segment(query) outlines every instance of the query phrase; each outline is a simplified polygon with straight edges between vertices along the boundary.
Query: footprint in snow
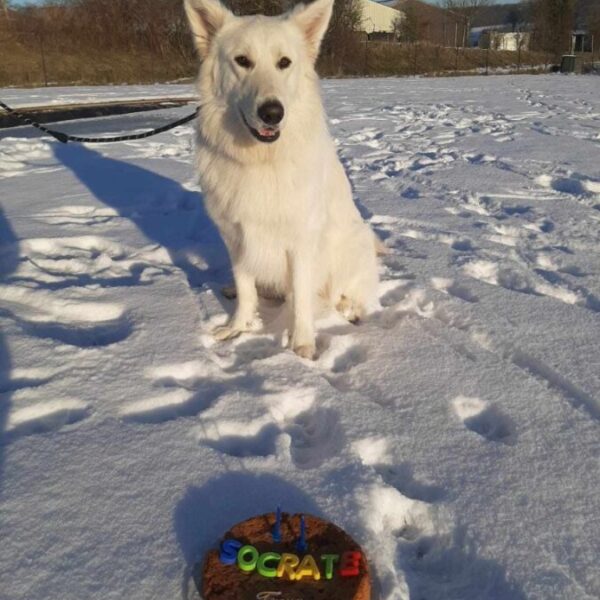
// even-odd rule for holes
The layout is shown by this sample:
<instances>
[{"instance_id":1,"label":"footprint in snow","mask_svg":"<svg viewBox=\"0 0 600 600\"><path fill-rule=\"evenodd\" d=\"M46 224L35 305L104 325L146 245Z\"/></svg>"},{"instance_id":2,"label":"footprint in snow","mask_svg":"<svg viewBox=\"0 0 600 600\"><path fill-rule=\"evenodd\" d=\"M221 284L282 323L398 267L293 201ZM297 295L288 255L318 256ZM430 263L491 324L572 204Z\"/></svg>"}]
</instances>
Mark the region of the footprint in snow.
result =
<instances>
[{"instance_id":1,"label":"footprint in snow","mask_svg":"<svg viewBox=\"0 0 600 600\"><path fill-rule=\"evenodd\" d=\"M446 499L446 492L442 487L437 485L420 481L415 477L413 468L409 463L396 461L392 451L390 440L383 437L368 437L354 442L351 449L359 458L363 465L374 470L387 485L395 489L407 498L427 503L432 503Z\"/></svg>"},{"instance_id":2,"label":"footprint in snow","mask_svg":"<svg viewBox=\"0 0 600 600\"><path fill-rule=\"evenodd\" d=\"M133 330L133 321L121 305L109 303L91 302L55 297L43 290L33 290L16 286L4 286L3 291L3 299L10 308L7 312L30 336L48 338L65 344L85 348L99 346L104 346L119 342L127 338Z\"/></svg>"},{"instance_id":3,"label":"footprint in snow","mask_svg":"<svg viewBox=\"0 0 600 600\"><path fill-rule=\"evenodd\" d=\"M11 370L9 378L0 381L0 394L17 391L23 389L39 387L54 379L60 371L43 368L16 368Z\"/></svg>"},{"instance_id":4,"label":"footprint in snow","mask_svg":"<svg viewBox=\"0 0 600 600\"><path fill-rule=\"evenodd\" d=\"M558 300L569 305L577 305L594 312L600 312L600 299L584 287L579 285L571 285L566 279L555 272L537 268L527 272L521 271L489 261L477 259L466 263L463 267L463 271L469 276L489 284L499 286L511 291L538 296L544 296Z\"/></svg>"},{"instance_id":5,"label":"footprint in snow","mask_svg":"<svg viewBox=\"0 0 600 600\"><path fill-rule=\"evenodd\" d=\"M191 417L207 410L224 394L234 388L240 387L249 390L261 391L261 382L249 375L235 376L224 371L216 364L209 360L192 361L170 365L164 365L147 371L146 376L153 381L154 386L163 389L162 393L127 405L121 412L121 418L126 421L141 423L160 423L183 417Z\"/></svg>"},{"instance_id":6,"label":"footprint in snow","mask_svg":"<svg viewBox=\"0 0 600 600\"><path fill-rule=\"evenodd\" d=\"M228 456L240 458L275 456L277 451L277 441L282 432L280 428L273 422L269 422L263 425L259 423L260 428L256 431L252 423L219 424L220 436L212 438L209 437L201 441L202 444ZM228 428L223 432L223 424ZM243 434L239 433L244 430Z\"/></svg>"},{"instance_id":7,"label":"footprint in snow","mask_svg":"<svg viewBox=\"0 0 600 600\"><path fill-rule=\"evenodd\" d=\"M466 302L473 303L477 303L479 299L467 286L456 283L453 279L443 278L432 278L431 281L434 288L442 292Z\"/></svg>"},{"instance_id":8,"label":"footprint in snow","mask_svg":"<svg viewBox=\"0 0 600 600\"><path fill-rule=\"evenodd\" d=\"M355 486L355 504L361 508L359 514L362 526L376 542L378 586L381 598L394 598L401 586L406 585L406 572L405 557L412 554L413 548L438 534L439 508L428 503L410 498L380 479L362 486Z\"/></svg>"},{"instance_id":9,"label":"footprint in snow","mask_svg":"<svg viewBox=\"0 0 600 600\"><path fill-rule=\"evenodd\" d=\"M334 410L326 408L315 408L298 415L287 431L291 437L291 446L290 451L293 462L298 468L305 469L317 468L327 460L339 454L344 445L344 436L339 416Z\"/></svg>"},{"instance_id":10,"label":"footprint in snow","mask_svg":"<svg viewBox=\"0 0 600 600\"><path fill-rule=\"evenodd\" d=\"M516 426L513 420L509 416L504 414L499 408L478 398L458 396L452 400L452 407L455 413L463 423L467 429L492 442L498 442L509 445L516 445Z\"/></svg>"},{"instance_id":11,"label":"footprint in snow","mask_svg":"<svg viewBox=\"0 0 600 600\"><path fill-rule=\"evenodd\" d=\"M45 210L32 216L33 219L41 223L50 225L69 226L76 225L90 227L106 224L119 217L119 212L112 208L108 207L93 207L86 205L66 205Z\"/></svg>"},{"instance_id":12,"label":"footprint in snow","mask_svg":"<svg viewBox=\"0 0 600 600\"><path fill-rule=\"evenodd\" d=\"M328 346L320 355L318 361L319 366L330 371L335 374L344 373L348 371L362 363L366 362L368 355L367 349L362 345L355 342L353 336L349 335L331 337L328 341Z\"/></svg>"},{"instance_id":13,"label":"footprint in snow","mask_svg":"<svg viewBox=\"0 0 600 600\"><path fill-rule=\"evenodd\" d=\"M38 403L22 408L13 408L10 413L6 429L3 436L5 441L11 441L20 437L57 431L68 425L72 425L85 419L89 414L89 409L87 405L77 399L61 399Z\"/></svg>"},{"instance_id":14,"label":"footprint in snow","mask_svg":"<svg viewBox=\"0 0 600 600\"><path fill-rule=\"evenodd\" d=\"M135 251L113 241L98 236L87 235L67 238L34 238L25 240L20 243L20 250L23 257L17 271L11 278L15 281L24 280L40 289L53 290L92 285L110 286L129 285L140 285L148 282L156 275L168 272L172 262L165 249L157 245L151 246Z\"/></svg>"},{"instance_id":15,"label":"footprint in snow","mask_svg":"<svg viewBox=\"0 0 600 600\"><path fill-rule=\"evenodd\" d=\"M105 346L120 342L127 338L133 330L133 322L124 314L121 318L98 323L80 322L74 321L67 323L40 321L22 321L23 328L32 336L50 338L64 344L85 348Z\"/></svg>"},{"instance_id":16,"label":"footprint in snow","mask_svg":"<svg viewBox=\"0 0 600 600\"><path fill-rule=\"evenodd\" d=\"M353 443L352 449L366 468L373 469L384 480L356 491L358 505L365 507L360 514L363 527L373 535L378 545L378 577L381 597L392 597L400 585L409 584L411 597L433 600L448 600L448 590L453 591L452 598L480 598L482 588L505 599L524 600L524 596L509 584L504 570L494 562L477 557L463 527L454 527L445 513L443 506L434 503L445 500L445 492L441 487L417 481L409 464L396 462L389 439L369 437ZM400 581L397 573L404 573Z\"/></svg>"},{"instance_id":17,"label":"footprint in snow","mask_svg":"<svg viewBox=\"0 0 600 600\"><path fill-rule=\"evenodd\" d=\"M401 279L393 279L393 280L380 281L379 300L383 308L391 307L405 300L414 288L414 284L412 280L405 281Z\"/></svg>"},{"instance_id":18,"label":"footprint in snow","mask_svg":"<svg viewBox=\"0 0 600 600\"><path fill-rule=\"evenodd\" d=\"M226 455L239 458L263 458L286 452L296 467L304 469L316 468L330 458L338 454L343 446L344 438L339 418L336 412L328 408L315 406L315 391L308 388L265 396L264 401L268 410L264 415L246 422L208 417L202 425L202 433L199 438L200 443ZM231 401L240 401L237 397Z\"/></svg>"},{"instance_id":19,"label":"footprint in snow","mask_svg":"<svg viewBox=\"0 0 600 600\"><path fill-rule=\"evenodd\" d=\"M208 409L227 388L223 385L214 385L208 384L192 392L181 389L169 392L132 403L122 409L121 414L122 420L138 423L161 423L183 417L192 417Z\"/></svg>"},{"instance_id":20,"label":"footprint in snow","mask_svg":"<svg viewBox=\"0 0 600 600\"><path fill-rule=\"evenodd\" d=\"M429 600L447 600L451 598L466 600L477 600L484 598L503 600L526 600L526 596L521 589L512 582L504 567L495 561L478 556L475 550L476 544L468 538L466 527L457 527L451 532L437 532L432 535L425 535L400 547L397 567L406 573L406 577L410 584L410 597Z\"/></svg>"},{"instance_id":21,"label":"footprint in snow","mask_svg":"<svg viewBox=\"0 0 600 600\"><path fill-rule=\"evenodd\" d=\"M233 365L229 370L233 371L237 368L247 365L255 361L265 360L280 353L284 350L279 342L272 336L257 336L239 342L234 344L235 357L235 361Z\"/></svg>"},{"instance_id":22,"label":"footprint in snow","mask_svg":"<svg viewBox=\"0 0 600 600\"><path fill-rule=\"evenodd\" d=\"M396 255L389 255L383 258L382 262L386 272L390 275L390 278L398 278L404 280L412 280L416 279L416 275L408 270L403 261L402 258Z\"/></svg>"}]
</instances>

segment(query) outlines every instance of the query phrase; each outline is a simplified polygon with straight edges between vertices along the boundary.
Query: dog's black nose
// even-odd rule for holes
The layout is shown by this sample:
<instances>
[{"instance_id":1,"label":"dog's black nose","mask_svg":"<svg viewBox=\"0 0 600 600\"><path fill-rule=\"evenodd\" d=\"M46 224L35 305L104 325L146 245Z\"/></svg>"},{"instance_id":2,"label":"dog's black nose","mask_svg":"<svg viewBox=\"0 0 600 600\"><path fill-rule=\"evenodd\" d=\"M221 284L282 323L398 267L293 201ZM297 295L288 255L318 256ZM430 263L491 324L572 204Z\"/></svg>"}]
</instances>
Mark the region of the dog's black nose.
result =
<instances>
[{"instance_id":1,"label":"dog's black nose","mask_svg":"<svg viewBox=\"0 0 600 600\"><path fill-rule=\"evenodd\" d=\"M260 105L257 111L259 118L266 124L272 126L279 124L283 118L284 114L284 106L277 100L269 100Z\"/></svg>"}]
</instances>

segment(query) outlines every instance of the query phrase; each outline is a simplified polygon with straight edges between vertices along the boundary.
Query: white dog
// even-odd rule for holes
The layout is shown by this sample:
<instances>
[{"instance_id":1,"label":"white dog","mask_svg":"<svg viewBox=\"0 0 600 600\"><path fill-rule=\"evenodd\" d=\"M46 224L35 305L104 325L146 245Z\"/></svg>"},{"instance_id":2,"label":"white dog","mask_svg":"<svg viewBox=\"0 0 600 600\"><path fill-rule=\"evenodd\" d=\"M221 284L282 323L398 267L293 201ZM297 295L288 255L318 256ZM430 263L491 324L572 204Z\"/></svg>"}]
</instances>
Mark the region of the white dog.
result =
<instances>
[{"instance_id":1,"label":"white dog","mask_svg":"<svg viewBox=\"0 0 600 600\"><path fill-rule=\"evenodd\" d=\"M315 311L320 301L336 307L348 320L355 321L374 305L378 279L375 236L353 203L351 189L328 130L314 64L332 12L333 0L318 0L308 5L301 5L279 17L251 16L238 18L215 0L185 0L185 6L202 62L198 82L201 103L198 126L197 165L207 210L219 229L230 254L237 293L237 309L227 325L215 329L214 336L221 341L257 327L257 287L285 297L291 305L291 347L300 357L313 358L315 351Z\"/></svg>"}]
</instances>

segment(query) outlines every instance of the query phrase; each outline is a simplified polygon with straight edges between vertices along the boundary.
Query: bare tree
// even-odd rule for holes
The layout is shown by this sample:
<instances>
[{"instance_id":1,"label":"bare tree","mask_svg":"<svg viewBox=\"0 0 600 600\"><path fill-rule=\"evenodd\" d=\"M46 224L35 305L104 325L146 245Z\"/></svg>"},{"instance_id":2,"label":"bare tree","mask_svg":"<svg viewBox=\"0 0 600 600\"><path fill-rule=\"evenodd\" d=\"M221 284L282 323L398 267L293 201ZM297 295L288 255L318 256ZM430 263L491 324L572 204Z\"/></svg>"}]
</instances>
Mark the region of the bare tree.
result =
<instances>
[{"instance_id":1,"label":"bare tree","mask_svg":"<svg viewBox=\"0 0 600 600\"><path fill-rule=\"evenodd\" d=\"M571 38L575 20L575 10L576 0L530 0L530 12L534 26L534 42L539 49L553 54L557 57L571 49Z\"/></svg>"},{"instance_id":2,"label":"bare tree","mask_svg":"<svg viewBox=\"0 0 600 600\"><path fill-rule=\"evenodd\" d=\"M225 0L224 2L236 15L248 15L257 14L274 15L281 14L287 7L287 3L279 0Z\"/></svg>"},{"instance_id":3,"label":"bare tree","mask_svg":"<svg viewBox=\"0 0 600 600\"><path fill-rule=\"evenodd\" d=\"M493 0L444 0L443 5L447 10L464 15L471 21L483 8L491 5Z\"/></svg>"},{"instance_id":4,"label":"bare tree","mask_svg":"<svg viewBox=\"0 0 600 600\"><path fill-rule=\"evenodd\" d=\"M360 0L336 0L333 11L328 31L323 42L319 63L322 70L329 73L336 74L346 72L358 72L361 53L361 35L357 32L361 31L363 16Z\"/></svg>"},{"instance_id":5,"label":"bare tree","mask_svg":"<svg viewBox=\"0 0 600 600\"><path fill-rule=\"evenodd\" d=\"M522 12L521 7L519 7L510 10L506 18L506 22L511 25L512 33L520 30L523 23L523 16Z\"/></svg>"},{"instance_id":6,"label":"bare tree","mask_svg":"<svg viewBox=\"0 0 600 600\"><path fill-rule=\"evenodd\" d=\"M492 0L444 0L442 4L446 10L457 16L461 16L464 20L463 46L467 45L469 33L471 28L471 24L478 13L484 8L492 4Z\"/></svg>"},{"instance_id":7,"label":"bare tree","mask_svg":"<svg viewBox=\"0 0 600 600\"><path fill-rule=\"evenodd\" d=\"M590 10L587 16L586 21L587 28L593 40L593 50L597 50L600 46L600 5L590 7Z\"/></svg>"},{"instance_id":8,"label":"bare tree","mask_svg":"<svg viewBox=\"0 0 600 600\"><path fill-rule=\"evenodd\" d=\"M398 34L401 42L412 43L419 41L421 38L421 25L417 9L414 4L409 2L403 7L404 17L397 17L394 27Z\"/></svg>"}]
</instances>

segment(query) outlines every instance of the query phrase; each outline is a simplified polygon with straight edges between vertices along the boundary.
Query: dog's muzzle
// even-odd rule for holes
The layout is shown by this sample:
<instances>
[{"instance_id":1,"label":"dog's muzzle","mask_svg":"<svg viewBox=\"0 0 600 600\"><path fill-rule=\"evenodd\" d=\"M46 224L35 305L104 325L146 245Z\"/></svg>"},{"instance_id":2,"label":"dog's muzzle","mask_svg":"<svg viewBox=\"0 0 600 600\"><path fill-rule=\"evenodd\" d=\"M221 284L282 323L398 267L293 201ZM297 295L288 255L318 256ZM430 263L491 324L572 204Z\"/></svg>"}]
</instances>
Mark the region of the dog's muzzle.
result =
<instances>
[{"instance_id":1,"label":"dog's muzzle","mask_svg":"<svg viewBox=\"0 0 600 600\"><path fill-rule=\"evenodd\" d=\"M280 135L280 130L279 125L283 119L284 115L284 106L277 100L268 100L259 106L257 110L257 114L260 120L264 125L256 129L250 125L243 112L241 114L243 120L249 130L256 139L262 142L271 143L277 140Z\"/></svg>"}]
</instances>

